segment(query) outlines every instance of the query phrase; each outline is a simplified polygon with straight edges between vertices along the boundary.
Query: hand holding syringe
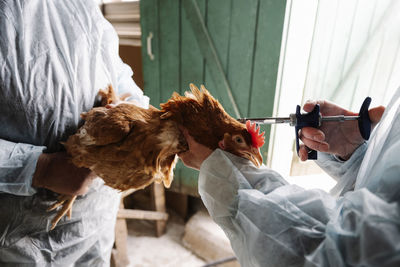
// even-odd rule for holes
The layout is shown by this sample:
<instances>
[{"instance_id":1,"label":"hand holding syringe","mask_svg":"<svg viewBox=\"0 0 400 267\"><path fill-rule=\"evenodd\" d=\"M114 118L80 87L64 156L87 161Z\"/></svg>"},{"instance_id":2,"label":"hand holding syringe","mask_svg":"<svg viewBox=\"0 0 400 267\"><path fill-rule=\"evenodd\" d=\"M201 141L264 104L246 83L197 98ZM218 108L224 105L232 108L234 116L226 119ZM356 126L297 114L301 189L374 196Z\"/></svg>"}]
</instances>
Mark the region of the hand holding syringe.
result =
<instances>
[{"instance_id":1,"label":"hand holding syringe","mask_svg":"<svg viewBox=\"0 0 400 267\"><path fill-rule=\"evenodd\" d=\"M372 98L367 97L362 104L359 114L352 113L326 101L320 102L321 108L319 104L306 103L304 107L310 113L300 114L300 106L297 106L296 114L292 114L288 117L283 117L249 118L238 119L242 122L249 120L261 124L289 123L291 126L295 126L296 140L296 148L298 153L302 160L311 159L316 159L317 155L316 151L311 149L306 149L299 145L299 138L309 147L321 151L325 151L345 158L353 152L364 140L368 140L371 130L371 120L372 118L372 126L378 122L384 110L381 106L370 110L370 115L368 109ZM339 123L334 124L328 122L345 122L348 121L354 121L353 123ZM358 121L358 130L356 129L355 120ZM330 116L334 114L345 114L339 115ZM373 116L370 118L371 111ZM300 136L299 132L303 133ZM334 145L329 147L332 143Z\"/></svg>"}]
</instances>

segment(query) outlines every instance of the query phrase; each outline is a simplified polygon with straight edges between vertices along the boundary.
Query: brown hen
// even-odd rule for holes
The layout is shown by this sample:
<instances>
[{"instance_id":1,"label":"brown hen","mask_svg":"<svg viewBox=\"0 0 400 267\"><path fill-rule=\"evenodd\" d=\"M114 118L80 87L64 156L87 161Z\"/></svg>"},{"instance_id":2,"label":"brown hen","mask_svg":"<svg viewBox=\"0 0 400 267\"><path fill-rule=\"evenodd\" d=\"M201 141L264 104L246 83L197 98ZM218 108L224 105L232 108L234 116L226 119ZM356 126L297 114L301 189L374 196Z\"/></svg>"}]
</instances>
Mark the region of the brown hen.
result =
<instances>
[{"instance_id":1,"label":"brown hen","mask_svg":"<svg viewBox=\"0 0 400 267\"><path fill-rule=\"evenodd\" d=\"M264 144L264 138L253 125L245 125L230 117L224 110L221 104L202 86L200 91L195 85L190 84L191 92L186 92L184 97L175 92L168 101L160 105L161 110L152 107L145 109L132 104L125 103L119 104L111 108L97 107L81 115L85 122L75 135L70 136L64 145L75 166L89 168L105 181L106 185L122 191L132 188L136 189L143 188L155 181L164 183L166 187L170 187L173 177L173 170L178 159L177 154L188 150L188 146L179 126L184 126L197 142L204 145L213 150L220 148L241 157L247 158L257 166L262 165L262 157L258 148ZM64 205L52 222L52 230L58 222L67 213L71 216L71 208L76 196L61 196L59 201L48 210ZM120 102L110 85L107 92L99 91L103 98L103 104Z\"/></svg>"}]
</instances>

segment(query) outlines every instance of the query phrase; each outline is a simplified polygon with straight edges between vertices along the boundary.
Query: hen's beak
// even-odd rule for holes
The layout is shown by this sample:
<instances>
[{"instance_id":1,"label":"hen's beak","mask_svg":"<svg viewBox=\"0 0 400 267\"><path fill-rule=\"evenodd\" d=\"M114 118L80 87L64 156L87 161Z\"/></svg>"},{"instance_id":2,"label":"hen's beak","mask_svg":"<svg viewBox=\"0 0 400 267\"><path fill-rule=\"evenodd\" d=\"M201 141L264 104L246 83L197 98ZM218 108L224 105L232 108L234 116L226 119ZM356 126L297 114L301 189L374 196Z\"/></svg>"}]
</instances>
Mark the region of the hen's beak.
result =
<instances>
[{"instance_id":1,"label":"hen's beak","mask_svg":"<svg viewBox=\"0 0 400 267\"><path fill-rule=\"evenodd\" d=\"M263 161L263 159L259 148L256 148L252 146L249 150L243 151L241 152L244 154L243 156L253 162L255 166L259 167L262 165Z\"/></svg>"}]
</instances>

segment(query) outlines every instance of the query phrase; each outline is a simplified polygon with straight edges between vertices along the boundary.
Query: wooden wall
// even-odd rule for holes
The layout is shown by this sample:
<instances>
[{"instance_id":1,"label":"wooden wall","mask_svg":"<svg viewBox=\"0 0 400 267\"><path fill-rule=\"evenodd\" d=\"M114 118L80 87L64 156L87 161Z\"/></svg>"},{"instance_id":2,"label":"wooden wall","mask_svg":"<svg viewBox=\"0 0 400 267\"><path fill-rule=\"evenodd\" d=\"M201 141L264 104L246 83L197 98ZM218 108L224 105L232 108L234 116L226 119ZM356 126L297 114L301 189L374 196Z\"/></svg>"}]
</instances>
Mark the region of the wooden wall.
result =
<instances>
[{"instance_id":1,"label":"wooden wall","mask_svg":"<svg viewBox=\"0 0 400 267\"><path fill-rule=\"evenodd\" d=\"M157 107L161 103L167 101L174 91L181 93L189 89L189 83L193 83L199 86L203 84L222 104L227 112L233 117L270 116L273 109L286 2L281 0L147 0L140 2L140 10L142 37L142 51L144 78L144 90L151 100L151 104ZM178 186L178 191L197 194L197 174L191 170L177 166L173 187ZM266 159L269 137L269 128L265 128L267 142L262 152Z\"/></svg>"}]
</instances>

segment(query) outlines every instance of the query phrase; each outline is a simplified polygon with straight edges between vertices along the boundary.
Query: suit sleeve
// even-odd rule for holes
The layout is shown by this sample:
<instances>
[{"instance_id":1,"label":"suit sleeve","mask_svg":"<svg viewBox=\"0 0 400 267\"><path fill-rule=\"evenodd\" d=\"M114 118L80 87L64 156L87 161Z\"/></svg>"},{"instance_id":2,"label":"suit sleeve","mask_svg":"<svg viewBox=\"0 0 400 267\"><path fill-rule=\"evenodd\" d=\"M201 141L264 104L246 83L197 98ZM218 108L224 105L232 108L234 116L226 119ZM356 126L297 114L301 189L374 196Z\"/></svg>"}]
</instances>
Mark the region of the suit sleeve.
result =
<instances>
[{"instance_id":1,"label":"suit sleeve","mask_svg":"<svg viewBox=\"0 0 400 267\"><path fill-rule=\"evenodd\" d=\"M242 266L354 266L358 265L377 266L393 266L394 262L399 261L400 227L399 207L397 203L390 203L365 188L349 192L342 197L336 198L321 190L306 190L300 187L288 184L279 174L265 167L257 168L240 158L217 149L201 166L199 178L199 192L204 203L213 219L225 232Z\"/></svg>"},{"instance_id":2,"label":"suit sleeve","mask_svg":"<svg viewBox=\"0 0 400 267\"><path fill-rule=\"evenodd\" d=\"M117 86L118 94L121 95L125 93L129 93L131 95L125 100L130 101L136 101L139 105L140 106L144 108L148 108L149 104L149 97L148 97L144 95L142 90L137 86L132 77L133 73L131 67L124 63L120 60L119 66Z\"/></svg>"},{"instance_id":3,"label":"suit sleeve","mask_svg":"<svg viewBox=\"0 0 400 267\"><path fill-rule=\"evenodd\" d=\"M23 196L33 195L36 191L31 185L34 172L35 172L38 159L40 155L45 148L44 146L37 146L21 143L15 143L0 139L0 192Z\"/></svg>"},{"instance_id":4,"label":"suit sleeve","mask_svg":"<svg viewBox=\"0 0 400 267\"><path fill-rule=\"evenodd\" d=\"M327 153L318 152L318 160L316 161L317 165L321 168L334 179L338 182L335 187L331 189L330 193L334 196L338 196L342 195L347 192L354 189L356 178L368 146L367 142L363 142L354 152L350 158L346 161L341 160L335 156Z\"/></svg>"}]
</instances>

